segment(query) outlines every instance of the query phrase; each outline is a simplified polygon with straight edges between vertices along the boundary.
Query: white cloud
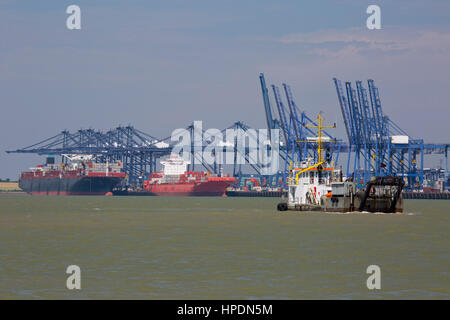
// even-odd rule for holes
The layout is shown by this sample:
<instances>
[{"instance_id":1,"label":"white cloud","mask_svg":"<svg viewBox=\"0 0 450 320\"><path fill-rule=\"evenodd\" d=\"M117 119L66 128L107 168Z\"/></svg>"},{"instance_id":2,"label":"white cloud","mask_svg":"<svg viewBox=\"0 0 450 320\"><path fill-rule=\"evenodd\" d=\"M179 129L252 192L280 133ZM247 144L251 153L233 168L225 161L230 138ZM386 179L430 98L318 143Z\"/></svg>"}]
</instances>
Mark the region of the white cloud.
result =
<instances>
[{"instance_id":1,"label":"white cloud","mask_svg":"<svg viewBox=\"0 0 450 320\"><path fill-rule=\"evenodd\" d=\"M305 47L308 53L321 56L328 56L332 57L361 55L380 52L385 53L406 53L424 51L440 54L446 54L450 48L450 32L430 29L423 29L399 27L387 27L381 30L369 30L365 28L352 28L341 30L324 30L306 33L289 34L281 37L277 41L287 45L300 45Z\"/></svg>"}]
</instances>

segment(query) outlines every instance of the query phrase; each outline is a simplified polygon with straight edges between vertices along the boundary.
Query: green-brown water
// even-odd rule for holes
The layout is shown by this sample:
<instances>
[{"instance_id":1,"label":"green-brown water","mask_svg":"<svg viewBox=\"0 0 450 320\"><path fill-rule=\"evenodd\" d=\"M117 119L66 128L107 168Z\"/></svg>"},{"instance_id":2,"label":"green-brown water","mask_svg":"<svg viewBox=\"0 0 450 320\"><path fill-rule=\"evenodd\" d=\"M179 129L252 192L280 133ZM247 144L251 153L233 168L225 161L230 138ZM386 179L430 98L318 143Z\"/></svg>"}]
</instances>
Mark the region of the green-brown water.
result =
<instances>
[{"instance_id":1,"label":"green-brown water","mask_svg":"<svg viewBox=\"0 0 450 320\"><path fill-rule=\"evenodd\" d=\"M0 194L0 299L62 298L67 299L93 298L182 299L326 299L405 298L450 299L450 239L449 234L450 200L405 200L405 214L338 214L290 212L280 213L275 210L278 199L264 198L177 198L155 197L46 197ZM366 286L366 267L373 264L381 266L381 290L368 290ZM81 267L81 290L67 290L66 285L66 267L74 264Z\"/></svg>"}]
</instances>

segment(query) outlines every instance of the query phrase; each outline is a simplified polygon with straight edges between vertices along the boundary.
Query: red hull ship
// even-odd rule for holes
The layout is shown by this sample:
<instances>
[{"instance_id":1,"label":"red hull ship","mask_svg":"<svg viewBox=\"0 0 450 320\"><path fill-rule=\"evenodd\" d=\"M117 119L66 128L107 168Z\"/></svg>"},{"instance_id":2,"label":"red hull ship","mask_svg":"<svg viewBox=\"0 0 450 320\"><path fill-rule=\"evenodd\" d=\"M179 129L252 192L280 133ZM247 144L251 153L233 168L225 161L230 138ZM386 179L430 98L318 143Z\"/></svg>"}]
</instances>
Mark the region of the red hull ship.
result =
<instances>
[{"instance_id":1,"label":"red hull ship","mask_svg":"<svg viewBox=\"0 0 450 320\"><path fill-rule=\"evenodd\" d=\"M122 167L122 163L111 163L107 164L101 163L95 163L91 161L83 161L82 156L73 157L74 162L67 164L55 165L54 160L50 161L48 157L46 165L39 165L30 171L22 172L19 181L19 187L26 192L32 195L101 195L110 194L116 186L120 184L125 177L125 173L121 171Z\"/></svg>"},{"instance_id":2,"label":"red hull ship","mask_svg":"<svg viewBox=\"0 0 450 320\"><path fill-rule=\"evenodd\" d=\"M180 158L172 156L166 161L160 162L163 164L164 168L163 172L153 173L148 180L144 180L143 189L151 195L164 196L225 196L226 189L232 184L234 183L235 179L231 177L222 177L212 176L208 173L202 172L198 172L186 171L186 165L189 163Z\"/></svg>"}]
</instances>

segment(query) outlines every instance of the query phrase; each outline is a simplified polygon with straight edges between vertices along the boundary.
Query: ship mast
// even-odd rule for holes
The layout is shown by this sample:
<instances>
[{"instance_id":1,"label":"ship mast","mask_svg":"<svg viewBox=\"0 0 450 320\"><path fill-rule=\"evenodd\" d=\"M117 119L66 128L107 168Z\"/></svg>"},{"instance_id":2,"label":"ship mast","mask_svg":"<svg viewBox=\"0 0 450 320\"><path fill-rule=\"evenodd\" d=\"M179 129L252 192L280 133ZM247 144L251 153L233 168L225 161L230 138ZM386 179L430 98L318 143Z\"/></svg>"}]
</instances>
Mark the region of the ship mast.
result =
<instances>
[{"instance_id":1,"label":"ship mast","mask_svg":"<svg viewBox=\"0 0 450 320\"><path fill-rule=\"evenodd\" d=\"M317 140L318 146L318 163L322 163L324 162L323 155L323 134L324 128L336 128L336 123L332 126L324 126L323 123L323 118L319 112L318 119L318 124L317 126L313 125L305 125L305 127L313 128L317 128L318 130Z\"/></svg>"},{"instance_id":2,"label":"ship mast","mask_svg":"<svg viewBox=\"0 0 450 320\"><path fill-rule=\"evenodd\" d=\"M317 153L318 151L318 159L317 163L304 169L300 170L296 173L295 183L298 184L299 177L301 173L305 172L318 167L324 164L325 162L323 158L323 133L325 128L336 128L336 123L332 126L324 126L323 123L323 118L319 112L318 117L318 125L304 125L304 127L313 128L317 128L318 130L317 139L304 141L296 141L299 142L303 142L308 143L317 142L314 140L317 140L318 148ZM336 143L339 141L331 141L327 139L327 142L332 142Z\"/></svg>"}]
</instances>

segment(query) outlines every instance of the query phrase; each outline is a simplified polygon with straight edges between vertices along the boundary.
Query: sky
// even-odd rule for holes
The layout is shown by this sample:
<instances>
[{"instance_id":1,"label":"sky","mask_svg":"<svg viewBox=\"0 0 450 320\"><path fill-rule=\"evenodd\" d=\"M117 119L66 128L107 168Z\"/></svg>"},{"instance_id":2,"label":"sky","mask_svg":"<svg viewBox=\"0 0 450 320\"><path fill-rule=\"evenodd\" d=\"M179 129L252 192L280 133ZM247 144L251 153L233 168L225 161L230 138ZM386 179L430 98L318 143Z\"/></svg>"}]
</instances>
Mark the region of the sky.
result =
<instances>
[{"instance_id":1,"label":"sky","mask_svg":"<svg viewBox=\"0 0 450 320\"><path fill-rule=\"evenodd\" d=\"M259 73L264 72L268 84L291 84L296 104L312 118L322 111L329 122L337 122L336 136L345 138L345 131L332 78L349 81L373 79L379 89L384 112L414 138L423 138L426 142L449 143L450 95L450 0L422 0L370 1L352 0L330 1L254 1L210 0L206 1L70 0L48 0L44 1L0 0L0 106L1 110L0 141L0 178L16 179L21 171L43 161L42 157L32 155L6 154L6 150L21 148L55 135L63 130L77 131L80 127L106 130L121 125L131 125L156 137L168 137L174 129L186 127L195 120L202 120L205 128L224 128L239 120L254 128L265 128L265 117L259 84ZM81 9L81 30L68 30L66 26L66 7L76 3ZM381 30L369 30L366 26L366 9L371 3L381 7Z\"/></svg>"}]
</instances>

